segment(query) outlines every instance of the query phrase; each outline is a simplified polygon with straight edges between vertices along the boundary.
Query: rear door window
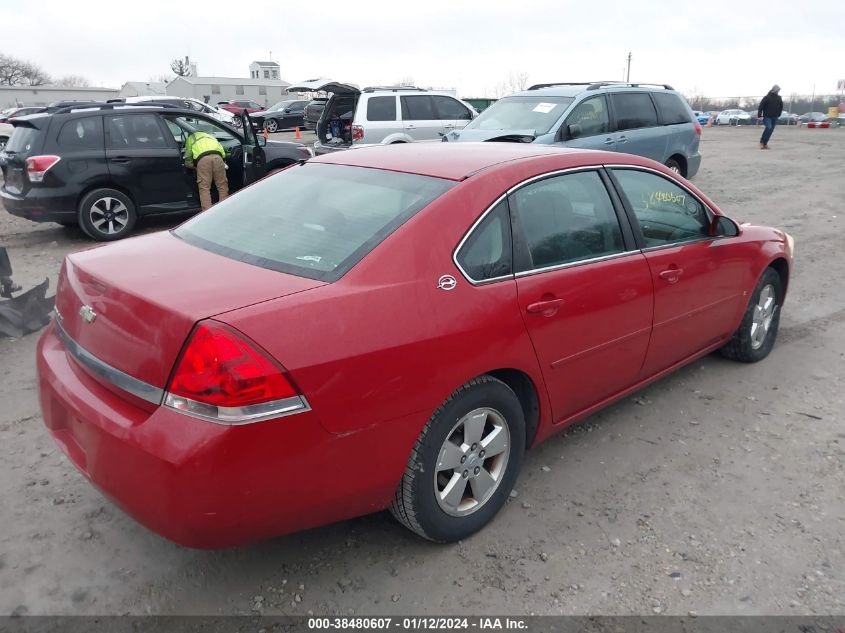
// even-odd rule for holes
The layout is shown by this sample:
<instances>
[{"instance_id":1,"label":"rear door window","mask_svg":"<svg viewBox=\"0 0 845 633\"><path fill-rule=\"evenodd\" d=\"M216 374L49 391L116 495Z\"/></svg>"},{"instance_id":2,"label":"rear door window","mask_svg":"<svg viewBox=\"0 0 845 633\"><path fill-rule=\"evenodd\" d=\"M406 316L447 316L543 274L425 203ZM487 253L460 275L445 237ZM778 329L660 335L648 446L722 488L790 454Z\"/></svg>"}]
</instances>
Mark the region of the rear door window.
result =
<instances>
[{"instance_id":1,"label":"rear door window","mask_svg":"<svg viewBox=\"0 0 845 633\"><path fill-rule=\"evenodd\" d=\"M401 96L402 117L404 121L419 120L436 120L437 116L434 110L431 96Z\"/></svg>"},{"instance_id":2,"label":"rear door window","mask_svg":"<svg viewBox=\"0 0 845 633\"><path fill-rule=\"evenodd\" d=\"M367 121L396 121L396 96L380 96L378 97L370 97L367 101Z\"/></svg>"},{"instance_id":3,"label":"rear door window","mask_svg":"<svg viewBox=\"0 0 845 633\"><path fill-rule=\"evenodd\" d=\"M62 150L81 150L85 149L98 150L104 150L104 141L102 117L96 116L65 121L60 130L57 141Z\"/></svg>"},{"instance_id":4,"label":"rear door window","mask_svg":"<svg viewBox=\"0 0 845 633\"><path fill-rule=\"evenodd\" d=\"M244 189L179 227L173 233L187 242L229 258L277 271L325 281L337 280L408 219L457 183L445 179L374 169L330 164L309 163L287 169L271 178L264 179Z\"/></svg>"},{"instance_id":5,"label":"rear door window","mask_svg":"<svg viewBox=\"0 0 845 633\"><path fill-rule=\"evenodd\" d=\"M653 93L652 96L656 104L660 114L661 121L663 125L671 125L691 122L688 106L683 101L680 96L672 93Z\"/></svg>"},{"instance_id":6,"label":"rear door window","mask_svg":"<svg viewBox=\"0 0 845 633\"><path fill-rule=\"evenodd\" d=\"M616 121L617 130L621 130L652 127L657 126L657 114L651 99L647 93L617 93L612 95L613 108Z\"/></svg>"},{"instance_id":7,"label":"rear door window","mask_svg":"<svg viewBox=\"0 0 845 633\"><path fill-rule=\"evenodd\" d=\"M155 115L151 114L135 114L131 115L118 115L106 117L106 127L108 134L107 143L108 149L164 149L172 147L167 141Z\"/></svg>"}]
</instances>

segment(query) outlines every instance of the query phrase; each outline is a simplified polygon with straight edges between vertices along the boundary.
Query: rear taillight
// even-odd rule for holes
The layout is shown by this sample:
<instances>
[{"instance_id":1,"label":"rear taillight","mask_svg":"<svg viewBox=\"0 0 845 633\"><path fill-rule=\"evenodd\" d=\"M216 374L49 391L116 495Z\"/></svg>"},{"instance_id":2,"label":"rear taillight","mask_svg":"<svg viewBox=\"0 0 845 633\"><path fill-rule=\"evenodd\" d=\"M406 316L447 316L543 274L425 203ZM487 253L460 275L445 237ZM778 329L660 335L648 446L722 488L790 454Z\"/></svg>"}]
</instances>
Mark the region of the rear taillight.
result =
<instances>
[{"instance_id":1,"label":"rear taillight","mask_svg":"<svg viewBox=\"0 0 845 633\"><path fill-rule=\"evenodd\" d=\"M694 121L694 128L697 135L700 136L702 132L702 128L701 124L697 121Z\"/></svg>"},{"instance_id":2,"label":"rear taillight","mask_svg":"<svg viewBox=\"0 0 845 633\"><path fill-rule=\"evenodd\" d=\"M26 171L30 182L37 183L42 182L46 173L60 160L60 156L50 155L43 155L30 157L26 159Z\"/></svg>"},{"instance_id":3,"label":"rear taillight","mask_svg":"<svg viewBox=\"0 0 845 633\"><path fill-rule=\"evenodd\" d=\"M356 125L352 125L352 141L361 140L364 138L364 130L362 126Z\"/></svg>"},{"instance_id":4,"label":"rear taillight","mask_svg":"<svg viewBox=\"0 0 845 633\"><path fill-rule=\"evenodd\" d=\"M222 424L243 424L303 411L308 409L307 403L286 377L284 370L255 345L225 325L211 321L203 321L193 331L178 361L165 398L165 405L182 412Z\"/></svg>"}]
</instances>

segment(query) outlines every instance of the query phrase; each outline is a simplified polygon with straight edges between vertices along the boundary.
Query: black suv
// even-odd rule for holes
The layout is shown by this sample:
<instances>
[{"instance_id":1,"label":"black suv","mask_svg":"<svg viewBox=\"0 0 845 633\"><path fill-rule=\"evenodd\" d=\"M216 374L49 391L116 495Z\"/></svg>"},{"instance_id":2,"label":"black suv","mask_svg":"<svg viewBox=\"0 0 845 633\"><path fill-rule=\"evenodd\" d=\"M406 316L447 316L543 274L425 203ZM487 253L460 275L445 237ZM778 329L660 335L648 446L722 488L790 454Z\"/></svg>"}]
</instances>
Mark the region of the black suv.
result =
<instances>
[{"instance_id":1,"label":"black suv","mask_svg":"<svg viewBox=\"0 0 845 633\"><path fill-rule=\"evenodd\" d=\"M229 191L235 191L269 173L310 157L312 153L304 144L268 141L249 124L238 130L193 110L145 105L108 104L95 106L71 107L14 119L15 130L0 157L4 181L0 194L4 206L11 214L35 221L56 222L64 225L79 224L90 237L103 241L117 240L129 235L139 217L162 214L197 212L200 208L195 172L184 167L181 150L188 135L198 130L214 134L227 151Z\"/></svg>"}]
</instances>

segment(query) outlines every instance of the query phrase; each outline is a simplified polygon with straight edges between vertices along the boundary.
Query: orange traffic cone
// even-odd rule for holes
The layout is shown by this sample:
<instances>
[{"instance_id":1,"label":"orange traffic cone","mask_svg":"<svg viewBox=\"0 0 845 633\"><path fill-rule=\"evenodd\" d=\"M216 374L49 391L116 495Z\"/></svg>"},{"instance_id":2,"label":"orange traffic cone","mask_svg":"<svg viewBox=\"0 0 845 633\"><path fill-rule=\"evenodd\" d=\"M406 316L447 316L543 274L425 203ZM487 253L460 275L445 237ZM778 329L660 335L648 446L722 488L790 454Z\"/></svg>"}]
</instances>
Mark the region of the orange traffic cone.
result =
<instances>
[{"instance_id":1,"label":"orange traffic cone","mask_svg":"<svg viewBox=\"0 0 845 633\"><path fill-rule=\"evenodd\" d=\"M708 120L706 124L707 129L708 128L712 127L712 121L709 117Z\"/></svg>"},{"instance_id":2,"label":"orange traffic cone","mask_svg":"<svg viewBox=\"0 0 845 633\"><path fill-rule=\"evenodd\" d=\"M296 140L300 140L302 138L299 127L296 127L295 130L295 138Z\"/></svg>"},{"instance_id":3,"label":"orange traffic cone","mask_svg":"<svg viewBox=\"0 0 845 633\"><path fill-rule=\"evenodd\" d=\"M267 129L266 126L263 130L263 136L266 142L268 140L269 136L269 134Z\"/></svg>"}]
</instances>

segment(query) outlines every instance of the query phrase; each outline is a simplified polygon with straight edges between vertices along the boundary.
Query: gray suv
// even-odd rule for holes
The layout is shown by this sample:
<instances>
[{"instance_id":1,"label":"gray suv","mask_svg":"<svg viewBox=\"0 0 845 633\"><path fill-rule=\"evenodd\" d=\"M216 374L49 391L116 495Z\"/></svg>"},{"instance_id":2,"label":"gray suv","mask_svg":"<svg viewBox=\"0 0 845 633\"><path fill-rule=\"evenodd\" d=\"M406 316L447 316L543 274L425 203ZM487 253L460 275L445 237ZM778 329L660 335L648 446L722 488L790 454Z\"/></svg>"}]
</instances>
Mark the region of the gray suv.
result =
<instances>
[{"instance_id":1,"label":"gray suv","mask_svg":"<svg viewBox=\"0 0 845 633\"><path fill-rule=\"evenodd\" d=\"M446 133L464 128L477 114L473 107L449 94L407 86L358 88L352 85L325 80L311 80L287 88L288 92L326 92L330 94L316 127L317 137L314 148L317 155L350 148L355 145L404 143L419 141L439 141Z\"/></svg>"},{"instance_id":2,"label":"gray suv","mask_svg":"<svg viewBox=\"0 0 845 633\"><path fill-rule=\"evenodd\" d=\"M605 82L540 84L495 102L462 130L450 132L443 137L443 142L488 141L558 144L569 147L615 151L644 156L662 163L687 178L694 177L702 161L699 151L701 128L685 99L668 85Z\"/></svg>"}]
</instances>

